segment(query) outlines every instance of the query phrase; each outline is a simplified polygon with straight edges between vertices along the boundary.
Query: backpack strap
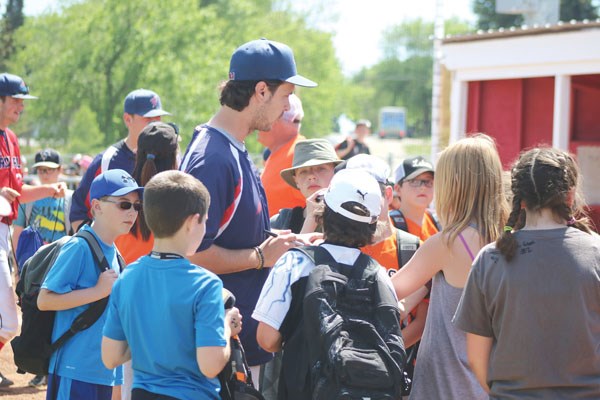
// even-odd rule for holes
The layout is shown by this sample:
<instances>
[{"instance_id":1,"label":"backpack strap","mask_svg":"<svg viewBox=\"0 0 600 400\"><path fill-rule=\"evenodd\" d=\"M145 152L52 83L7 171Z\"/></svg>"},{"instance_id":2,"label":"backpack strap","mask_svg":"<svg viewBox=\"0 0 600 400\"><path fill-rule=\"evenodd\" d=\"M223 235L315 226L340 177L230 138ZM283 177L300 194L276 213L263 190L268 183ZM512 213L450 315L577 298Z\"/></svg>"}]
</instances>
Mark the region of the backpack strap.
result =
<instances>
[{"instance_id":1,"label":"backpack strap","mask_svg":"<svg viewBox=\"0 0 600 400\"><path fill-rule=\"evenodd\" d=\"M333 270L337 271L348 278L357 278L361 276L363 269L370 268L377 273L378 269L375 267L381 267L379 263L371 257L366 254L361 252L352 266L346 266L343 264L338 263L328 251L320 246L304 246L302 247L294 248L293 251L298 251L304 254L316 265L329 265Z\"/></svg>"},{"instance_id":2,"label":"backpack strap","mask_svg":"<svg viewBox=\"0 0 600 400\"><path fill-rule=\"evenodd\" d=\"M86 329L93 325L100 317L106 308L108 302L109 296L108 296L90 304L88 308L77 316L72 323L70 328L53 343L51 347L53 352L62 346L72 337L77 333ZM78 231L75 236L82 237L91 249L95 263L101 273L111 268L110 267L97 239L90 231ZM123 259L118 254L119 265Z\"/></svg>"},{"instance_id":3,"label":"backpack strap","mask_svg":"<svg viewBox=\"0 0 600 400\"><path fill-rule=\"evenodd\" d=\"M87 243L91 250L96 264L100 270L101 273L111 268L110 267L97 239L91 232L82 230L82 231L77 232L74 236L82 237Z\"/></svg>"},{"instance_id":4,"label":"backpack strap","mask_svg":"<svg viewBox=\"0 0 600 400\"><path fill-rule=\"evenodd\" d=\"M33 209L33 203L35 202L29 202L25 204L25 222L24 227L25 227L29 226L31 221L30 221Z\"/></svg>"},{"instance_id":5,"label":"backpack strap","mask_svg":"<svg viewBox=\"0 0 600 400\"><path fill-rule=\"evenodd\" d=\"M396 241L397 251L398 265L398 269L402 268L412 257L420 245L420 239L416 236L397 228L396 231Z\"/></svg>"},{"instance_id":6,"label":"backpack strap","mask_svg":"<svg viewBox=\"0 0 600 400\"><path fill-rule=\"evenodd\" d=\"M393 210L389 212L389 215L395 227L403 231L408 232L408 228L406 220L403 214L400 210Z\"/></svg>"},{"instance_id":7,"label":"backpack strap","mask_svg":"<svg viewBox=\"0 0 600 400\"><path fill-rule=\"evenodd\" d=\"M69 235L72 233L72 229L70 219L70 212L72 201L73 191L69 190L68 189L65 195L63 206L64 205L63 209L64 213L64 222L66 234Z\"/></svg>"}]
</instances>

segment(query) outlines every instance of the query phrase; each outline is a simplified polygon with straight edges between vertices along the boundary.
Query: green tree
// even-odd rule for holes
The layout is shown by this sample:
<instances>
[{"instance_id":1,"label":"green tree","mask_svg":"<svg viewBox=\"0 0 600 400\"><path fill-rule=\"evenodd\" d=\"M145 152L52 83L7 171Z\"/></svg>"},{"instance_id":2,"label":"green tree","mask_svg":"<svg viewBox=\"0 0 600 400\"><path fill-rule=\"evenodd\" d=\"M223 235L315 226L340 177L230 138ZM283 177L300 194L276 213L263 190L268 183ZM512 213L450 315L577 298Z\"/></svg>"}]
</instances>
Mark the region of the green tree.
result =
<instances>
[{"instance_id":1,"label":"green tree","mask_svg":"<svg viewBox=\"0 0 600 400\"><path fill-rule=\"evenodd\" d=\"M560 19L564 21L576 20L593 19L598 18L598 7L597 2L595 5L593 0L561 0L560 5Z\"/></svg>"},{"instance_id":2,"label":"green tree","mask_svg":"<svg viewBox=\"0 0 600 400\"><path fill-rule=\"evenodd\" d=\"M86 119L93 117L99 130L100 143L105 146L126 135L122 117L122 102L128 91L142 87L151 89L160 94L164 108L174 114L166 119L180 124L183 140L189 140L193 127L208 120L218 107L218 84L227 78L229 59L236 47L249 40L265 37L287 43L294 49L299 71L322 85L316 90L296 90L304 102L308 117L302 129L310 136L329 133L336 96L335 85L343 80L335 55L330 34L309 28L301 17L278 11L269 11L270 1L239 0L235 2L216 0L199 7L198 0L128 0L105 0L101 2L89 0L65 4L61 10L28 19L19 32L19 40L27 46L12 63L16 69L29 71L28 80L41 99L28 105L29 121L35 121L41 137L65 144L85 135L81 124L72 122L84 106L92 112L84 115Z\"/></svg>"},{"instance_id":3,"label":"green tree","mask_svg":"<svg viewBox=\"0 0 600 400\"><path fill-rule=\"evenodd\" d=\"M5 12L0 23L0 70L4 72L7 68L7 63L16 52L16 47L14 41L14 32L24 23L23 4L23 0L8 0Z\"/></svg>"},{"instance_id":4,"label":"green tree","mask_svg":"<svg viewBox=\"0 0 600 400\"><path fill-rule=\"evenodd\" d=\"M353 83L364 88L373 88L372 93L362 111L369 118L376 122L379 108L386 106L399 106L407 108L407 125L418 135L428 135L431 128L431 97L433 58L433 43L431 39L433 32L433 23L420 19L416 19L393 26L384 31L382 42L384 59L372 67L364 70L354 76ZM446 21L445 32L451 34L464 33L470 29L468 24L456 19Z\"/></svg>"},{"instance_id":5,"label":"green tree","mask_svg":"<svg viewBox=\"0 0 600 400\"><path fill-rule=\"evenodd\" d=\"M520 15L500 14L496 13L496 0L473 0L473 11L477 18L477 28L482 30L495 29L503 27L519 26L523 24L523 17Z\"/></svg>"},{"instance_id":6,"label":"green tree","mask_svg":"<svg viewBox=\"0 0 600 400\"><path fill-rule=\"evenodd\" d=\"M496 0L474 0L473 5L473 11L478 17L477 27L484 30L491 29L496 29L503 27L519 26L523 24L523 17L519 15L500 14L496 13ZM598 18L598 4L593 0L560 0L560 20L565 21L574 20L593 19Z\"/></svg>"}]
</instances>

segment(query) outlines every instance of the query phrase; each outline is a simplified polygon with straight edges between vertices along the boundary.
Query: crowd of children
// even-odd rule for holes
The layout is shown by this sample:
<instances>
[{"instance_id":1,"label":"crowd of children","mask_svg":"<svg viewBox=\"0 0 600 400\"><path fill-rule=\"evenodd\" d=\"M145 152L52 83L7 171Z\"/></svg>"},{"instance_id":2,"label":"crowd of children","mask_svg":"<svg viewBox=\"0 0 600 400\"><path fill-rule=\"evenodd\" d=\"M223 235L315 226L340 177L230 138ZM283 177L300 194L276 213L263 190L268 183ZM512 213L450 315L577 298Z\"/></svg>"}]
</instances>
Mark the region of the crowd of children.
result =
<instances>
[{"instance_id":1,"label":"crowd of children","mask_svg":"<svg viewBox=\"0 0 600 400\"><path fill-rule=\"evenodd\" d=\"M255 129L266 131L290 108L288 99L296 85L315 86L313 82L297 74L291 48L262 38L239 47L232 57L229 81L221 94L221 108L207 124L198 127L180 165L177 128L156 120L165 113L154 91L134 91L124 102L136 152L132 170L104 167L101 155L86 180L90 193L79 193L78 221L90 214L92 219L79 227L96 238L110 267L99 273L91 248L77 235L65 244L41 286L37 303L41 311L56 311L51 339L56 340L89 305L108 297L106 309L88 329L79 332L52 354L47 376L36 376L34 384L47 384L47 399L147 400L221 399L219 374L231 358L231 338L240 334L257 387L267 399L446 399L600 399L600 239L585 216L578 165L568 152L542 146L523 152L511 169L508 199L504 174L494 140L485 134L474 134L454 142L441 152L436 168L423 157L406 158L392 174L386 162L370 154L358 154L341 161L332 145L323 139L297 140L291 161L278 172L284 183L300 192L306 203L269 211L264 188L242 140ZM38 227L48 243L69 232L67 192L59 182L61 156L50 149L38 153L34 167L43 183L38 190L22 184L11 161L1 173L7 183L0 195L12 203L0 229L15 219L14 243L25 226ZM26 88L11 93L14 77L0 79L0 129L11 138L6 111L11 102L30 97ZM0 349L15 335L13 304L1 304ZM230 289L239 301L239 308L225 306L223 289ZM5 141L0 150L16 156L18 148ZM13 289L3 269L2 294ZM6 255L7 245L0 248L0 266ZM18 208L18 197L30 202ZM118 148L129 150L127 138ZM435 212L430 208L435 195Z\"/></svg>"}]
</instances>

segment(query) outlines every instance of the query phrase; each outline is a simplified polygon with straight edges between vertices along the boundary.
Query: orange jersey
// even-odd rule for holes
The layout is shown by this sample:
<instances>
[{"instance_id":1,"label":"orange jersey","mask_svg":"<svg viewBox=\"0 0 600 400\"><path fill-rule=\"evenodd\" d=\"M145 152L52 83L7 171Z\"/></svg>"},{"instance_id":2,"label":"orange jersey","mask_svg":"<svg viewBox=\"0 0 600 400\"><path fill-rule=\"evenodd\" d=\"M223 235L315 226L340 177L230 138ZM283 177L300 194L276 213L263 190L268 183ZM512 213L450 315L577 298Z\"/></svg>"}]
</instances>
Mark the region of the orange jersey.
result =
<instances>
[{"instance_id":1,"label":"orange jersey","mask_svg":"<svg viewBox=\"0 0 600 400\"><path fill-rule=\"evenodd\" d=\"M405 218L408 230L408 232L418 237L423 241L424 241L438 232L438 230L431 216L426 212L423 217L422 225L420 226L415 222L408 218Z\"/></svg>"},{"instance_id":2,"label":"orange jersey","mask_svg":"<svg viewBox=\"0 0 600 400\"><path fill-rule=\"evenodd\" d=\"M269 218L278 213L283 208L306 207L306 200L299 190L293 188L284 181L279 174L281 170L292 167L294 149L297 142L306 139L299 134L296 139L292 140L271 154L265 163L264 169L261 175L261 180L266 194L269 212Z\"/></svg>"},{"instance_id":3,"label":"orange jersey","mask_svg":"<svg viewBox=\"0 0 600 400\"><path fill-rule=\"evenodd\" d=\"M396 234L394 230L394 233L384 240L380 242L360 248L361 251L374 259L388 271L388 275L390 276L398 270L398 262L397 247Z\"/></svg>"},{"instance_id":4,"label":"orange jersey","mask_svg":"<svg viewBox=\"0 0 600 400\"><path fill-rule=\"evenodd\" d=\"M127 265L135 261L142 256L147 255L151 252L154 240L153 239L153 234L148 241L144 241L141 237L139 231L137 236L130 233L120 236L115 240L115 244L121 254Z\"/></svg>"}]
</instances>

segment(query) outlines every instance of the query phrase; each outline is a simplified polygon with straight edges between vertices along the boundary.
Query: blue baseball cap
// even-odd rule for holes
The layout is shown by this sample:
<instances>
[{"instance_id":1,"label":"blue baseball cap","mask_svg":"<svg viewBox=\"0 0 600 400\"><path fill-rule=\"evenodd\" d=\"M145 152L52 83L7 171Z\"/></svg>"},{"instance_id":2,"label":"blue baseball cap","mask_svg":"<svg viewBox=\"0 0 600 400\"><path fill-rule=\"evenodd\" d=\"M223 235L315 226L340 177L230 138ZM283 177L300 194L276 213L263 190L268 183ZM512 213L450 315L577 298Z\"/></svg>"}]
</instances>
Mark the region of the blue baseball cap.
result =
<instances>
[{"instance_id":1,"label":"blue baseball cap","mask_svg":"<svg viewBox=\"0 0 600 400\"><path fill-rule=\"evenodd\" d=\"M237 48L231 57L229 75L229 80L242 81L250 81L275 80L282 81L305 87L316 87L317 83L297 74L296 65L292 51L289 46L278 42L272 41L262 38L244 44Z\"/></svg>"},{"instance_id":2,"label":"blue baseball cap","mask_svg":"<svg viewBox=\"0 0 600 400\"><path fill-rule=\"evenodd\" d=\"M126 97L124 103L124 112L128 114L134 114L146 117L154 117L166 115L171 115L170 113L162 109L162 106L160 98L157 93L146 89L138 89L129 93Z\"/></svg>"},{"instance_id":3,"label":"blue baseball cap","mask_svg":"<svg viewBox=\"0 0 600 400\"><path fill-rule=\"evenodd\" d=\"M21 77L12 74L6 73L2 73L0 76L0 96L4 96L16 98L21 99L37 99L37 97L29 95L29 89Z\"/></svg>"},{"instance_id":4,"label":"blue baseball cap","mask_svg":"<svg viewBox=\"0 0 600 400\"><path fill-rule=\"evenodd\" d=\"M94 199L99 199L106 196L123 196L134 191L137 191L141 197L143 193L143 187L138 186L137 182L132 178L130 174L121 169L111 169L97 176L93 181L90 188L90 201Z\"/></svg>"}]
</instances>

